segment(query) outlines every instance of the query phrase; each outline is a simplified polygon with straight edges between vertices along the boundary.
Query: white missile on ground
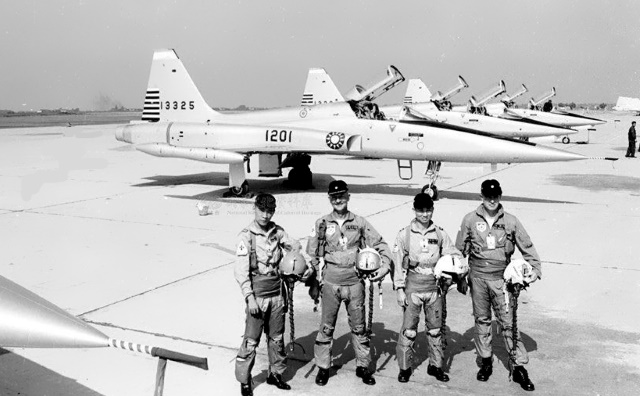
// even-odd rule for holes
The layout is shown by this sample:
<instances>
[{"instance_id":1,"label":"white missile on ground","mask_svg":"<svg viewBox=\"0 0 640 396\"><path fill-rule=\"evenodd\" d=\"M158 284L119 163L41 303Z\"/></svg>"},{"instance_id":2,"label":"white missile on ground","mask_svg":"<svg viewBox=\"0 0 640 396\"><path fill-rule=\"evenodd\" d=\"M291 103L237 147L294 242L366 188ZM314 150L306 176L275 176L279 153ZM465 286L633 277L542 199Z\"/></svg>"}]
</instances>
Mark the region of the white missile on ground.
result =
<instances>
[{"instance_id":1,"label":"white missile on ground","mask_svg":"<svg viewBox=\"0 0 640 396\"><path fill-rule=\"evenodd\" d=\"M108 345L109 338L104 334L58 307L6 278L0 276L0 347L38 348L83 348L104 347Z\"/></svg>"},{"instance_id":2,"label":"white missile on ground","mask_svg":"<svg viewBox=\"0 0 640 396\"><path fill-rule=\"evenodd\" d=\"M0 331L0 347L33 348L87 348L112 347L142 353L162 359L169 360L208 370L208 363L207 359L157 347L150 346L119 340L112 339L83 321L19 285L5 278L0 275Z\"/></svg>"}]
</instances>

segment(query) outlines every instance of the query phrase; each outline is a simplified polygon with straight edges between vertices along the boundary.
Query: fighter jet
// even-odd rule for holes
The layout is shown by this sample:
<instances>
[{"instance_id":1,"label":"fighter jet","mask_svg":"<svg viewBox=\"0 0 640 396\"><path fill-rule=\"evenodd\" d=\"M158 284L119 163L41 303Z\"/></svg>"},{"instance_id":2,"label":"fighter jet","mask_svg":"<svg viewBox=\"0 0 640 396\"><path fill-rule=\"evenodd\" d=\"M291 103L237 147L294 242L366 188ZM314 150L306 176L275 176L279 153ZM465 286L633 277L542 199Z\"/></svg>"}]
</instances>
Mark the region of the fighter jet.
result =
<instances>
[{"instance_id":1,"label":"fighter jet","mask_svg":"<svg viewBox=\"0 0 640 396\"><path fill-rule=\"evenodd\" d=\"M389 67L383 80L368 86L356 86L343 102L233 114L223 114L212 109L205 101L174 50L157 50L153 57L143 113L143 121L119 127L116 131L116 140L134 144L139 151L161 157L174 157L229 165L229 191L225 195L244 196L248 191L245 169L253 155L259 155L259 176L279 176L280 172L268 173L278 168L285 154L332 154L360 157L389 158L397 160L399 176L409 180L412 176L412 161L488 162L493 163L568 161L588 158L582 155L542 146L498 138L471 129L450 127L445 124L423 120L387 120L369 111L368 118L359 112L361 105L404 79L397 69ZM294 165L294 169L304 170L308 163ZM307 171L308 182L311 183L311 172Z\"/></svg>"},{"instance_id":2,"label":"fighter jet","mask_svg":"<svg viewBox=\"0 0 640 396\"><path fill-rule=\"evenodd\" d=\"M465 80L459 75L459 84L444 93L439 92L433 96L421 79L409 79L403 105L382 106L378 109L389 119L401 120L426 121L441 123L451 127L471 128L475 130L502 137L527 139L531 137L552 136L563 136L577 131L536 122L511 120L474 113L450 111L451 107L450 96L469 86ZM309 72L303 96L303 103L307 97L313 97L317 102L322 103L333 100L340 100L339 92L324 69L312 68ZM471 108L481 110L487 101L501 94L506 90L502 81L495 87L490 88L478 98L471 96ZM436 183L441 165L440 161L429 161L426 173L429 183L422 189L433 196L437 196L437 190Z\"/></svg>"},{"instance_id":3,"label":"fighter jet","mask_svg":"<svg viewBox=\"0 0 640 396\"><path fill-rule=\"evenodd\" d=\"M484 107L487 114L498 117L517 120L529 120L557 126L575 129L582 129L595 130L593 126L606 123L606 121L573 113L558 110L554 108L550 99L556 95L555 87L535 98L531 98L529 102L529 109L521 109L515 108L514 101L515 98L527 92L527 87L523 84L520 90L515 94L502 99L501 103L493 103ZM567 135L561 139L563 143L567 144L571 141Z\"/></svg>"}]
</instances>

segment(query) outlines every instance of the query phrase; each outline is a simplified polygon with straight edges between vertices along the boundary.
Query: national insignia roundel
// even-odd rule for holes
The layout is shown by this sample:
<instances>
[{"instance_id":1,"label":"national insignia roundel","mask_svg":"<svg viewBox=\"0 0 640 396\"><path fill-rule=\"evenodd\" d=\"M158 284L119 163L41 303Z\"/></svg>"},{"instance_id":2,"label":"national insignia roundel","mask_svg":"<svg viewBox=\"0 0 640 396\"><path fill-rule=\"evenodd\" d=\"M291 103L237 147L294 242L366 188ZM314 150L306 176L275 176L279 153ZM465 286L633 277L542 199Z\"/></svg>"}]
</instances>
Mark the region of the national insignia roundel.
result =
<instances>
[{"instance_id":1,"label":"national insignia roundel","mask_svg":"<svg viewBox=\"0 0 640 396\"><path fill-rule=\"evenodd\" d=\"M332 149L336 150L340 149L343 145L344 143L345 137L344 133L338 132L331 132L327 134L326 139L326 144Z\"/></svg>"}]
</instances>

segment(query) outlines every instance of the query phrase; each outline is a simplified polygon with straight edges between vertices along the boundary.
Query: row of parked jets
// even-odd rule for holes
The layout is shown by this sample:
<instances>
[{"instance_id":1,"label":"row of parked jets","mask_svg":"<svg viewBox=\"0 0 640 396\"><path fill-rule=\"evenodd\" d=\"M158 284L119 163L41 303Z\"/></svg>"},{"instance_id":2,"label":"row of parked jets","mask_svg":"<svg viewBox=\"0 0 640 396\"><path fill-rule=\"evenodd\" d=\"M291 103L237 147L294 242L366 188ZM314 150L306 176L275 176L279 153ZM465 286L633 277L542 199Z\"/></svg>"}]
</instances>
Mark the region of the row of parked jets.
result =
<instances>
[{"instance_id":1,"label":"row of parked jets","mask_svg":"<svg viewBox=\"0 0 640 396\"><path fill-rule=\"evenodd\" d=\"M452 106L450 98L469 85L461 76L453 89L432 94L420 79L409 80L403 103L395 106L380 106L373 101L406 79L395 66L389 66L381 77L366 85L357 85L342 96L325 69L310 68L300 106L236 113L223 113L213 110L203 98L174 49L163 49L154 52L141 121L116 128L116 140L136 145L137 150L154 156L180 158L229 165L229 190L223 195L239 197L250 194L246 176L254 156L258 157L258 177L280 177L283 169L290 167L288 179L293 186L304 189L312 187L312 173L309 167L312 155L343 155L355 157L395 159L397 163L399 177L405 181L413 178L413 161L427 161L427 184L421 189L437 199L438 191L436 184L442 162L485 163L524 163L582 160L589 158L579 154L528 142L528 138L544 136L562 137L564 143L569 143L568 135L582 128L592 128L607 121L546 108L556 89L530 101L529 109L517 109L513 100L527 92L526 85L494 104L489 102L507 92L503 81L480 95L472 96L467 106Z\"/></svg>"}]
</instances>

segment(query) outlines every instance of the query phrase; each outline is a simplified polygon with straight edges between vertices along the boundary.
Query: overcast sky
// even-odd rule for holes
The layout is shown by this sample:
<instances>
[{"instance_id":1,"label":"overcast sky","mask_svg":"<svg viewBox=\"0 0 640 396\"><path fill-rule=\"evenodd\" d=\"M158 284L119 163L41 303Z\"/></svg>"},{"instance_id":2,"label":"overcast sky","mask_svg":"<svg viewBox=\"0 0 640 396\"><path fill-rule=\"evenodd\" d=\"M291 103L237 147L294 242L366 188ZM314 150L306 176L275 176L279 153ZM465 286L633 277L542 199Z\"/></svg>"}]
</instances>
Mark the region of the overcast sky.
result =
<instances>
[{"instance_id":1,"label":"overcast sky","mask_svg":"<svg viewBox=\"0 0 640 396\"><path fill-rule=\"evenodd\" d=\"M266 107L299 105L308 67L325 67L343 94L355 84L369 81L389 64L396 65L406 78L422 78L432 91L450 88L461 74L471 86L453 99L456 104L504 79L509 93L524 83L529 89L528 98L556 86L558 94L553 101L598 102L614 103L618 96L640 97L640 0L572 0L426 1L329 0L317 1L285 0L230 1L214 0L190 1L147 0L73 1L2 1L0 5L1 58L0 63L0 109L23 110L49 108L95 109L116 103L133 108L142 108L153 49L174 47L210 106L218 107L253 106ZM401 102L406 87L403 83L381 98L382 103Z\"/></svg>"}]
</instances>

